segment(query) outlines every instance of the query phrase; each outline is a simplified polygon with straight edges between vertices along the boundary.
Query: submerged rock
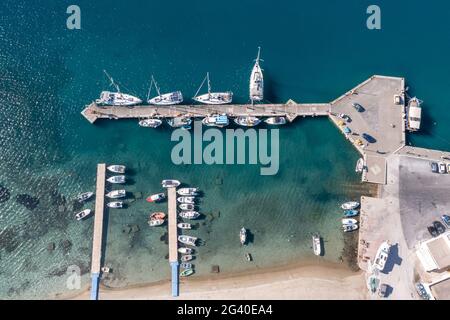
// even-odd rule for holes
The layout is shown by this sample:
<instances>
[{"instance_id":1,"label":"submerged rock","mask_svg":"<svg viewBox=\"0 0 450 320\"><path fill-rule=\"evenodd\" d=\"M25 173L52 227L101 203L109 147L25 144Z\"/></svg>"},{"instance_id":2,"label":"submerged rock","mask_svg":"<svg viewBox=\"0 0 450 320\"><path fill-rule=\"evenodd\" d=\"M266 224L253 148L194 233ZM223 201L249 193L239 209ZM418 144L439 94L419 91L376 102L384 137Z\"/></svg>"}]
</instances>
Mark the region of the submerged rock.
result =
<instances>
[{"instance_id":1,"label":"submerged rock","mask_svg":"<svg viewBox=\"0 0 450 320\"><path fill-rule=\"evenodd\" d=\"M0 203L2 203L8 201L10 198L10 193L8 189L1 185L0 186Z\"/></svg>"},{"instance_id":2,"label":"submerged rock","mask_svg":"<svg viewBox=\"0 0 450 320\"><path fill-rule=\"evenodd\" d=\"M60 246L61 246L64 252L65 253L66 253L71 249L72 245L71 241L66 239L67 240L64 240L60 242Z\"/></svg>"},{"instance_id":3,"label":"submerged rock","mask_svg":"<svg viewBox=\"0 0 450 320\"><path fill-rule=\"evenodd\" d=\"M47 245L47 250L51 252L51 251L55 250L56 246L54 242L52 242Z\"/></svg>"},{"instance_id":4,"label":"submerged rock","mask_svg":"<svg viewBox=\"0 0 450 320\"><path fill-rule=\"evenodd\" d=\"M37 207L39 203L39 199L30 195L26 194L20 194L16 196L16 202L26 207L27 209L32 210L33 210Z\"/></svg>"},{"instance_id":5,"label":"submerged rock","mask_svg":"<svg viewBox=\"0 0 450 320\"><path fill-rule=\"evenodd\" d=\"M4 249L5 251L9 253L14 251L19 245L18 233L16 232L15 228L11 227L7 228L3 229L5 230L0 231L0 249Z\"/></svg>"}]
</instances>

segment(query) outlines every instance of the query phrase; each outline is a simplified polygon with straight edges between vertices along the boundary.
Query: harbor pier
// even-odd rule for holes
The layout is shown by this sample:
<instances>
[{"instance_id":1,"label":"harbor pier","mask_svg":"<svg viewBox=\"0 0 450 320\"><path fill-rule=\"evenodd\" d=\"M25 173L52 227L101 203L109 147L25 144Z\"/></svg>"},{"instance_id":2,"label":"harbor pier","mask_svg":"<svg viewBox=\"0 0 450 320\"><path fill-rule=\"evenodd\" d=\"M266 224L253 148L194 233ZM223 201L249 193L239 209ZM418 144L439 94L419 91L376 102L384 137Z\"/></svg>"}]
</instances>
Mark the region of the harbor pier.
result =
<instances>
[{"instance_id":1,"label":"harbor pier","mask_svg":"<svg viewBox=\"0 0 450 320\"><path fill-rule=\"evenodd\" d=\"M91 300L98 300L98 290L101 268L102 249L103 229L104 216L105 200L104 201L105 193L106 164L97 164L96 190L96 194L94 218L94 228L92 250L91 273Z\"/></svg>"},{"instance_id":2,"label":"harbor pier","mask_svg":"<svg viewBox=\"0 0 450 320\"><path fill-rule=\"evenodd\" d=\"M176 298L179 294L179 273L178 250L178 241L177 218L177 195L175 187L167 188L168 194L168 226L169 258L169 262L171 267L172 287L172 296Z\"/></svg>"}]
</instances>

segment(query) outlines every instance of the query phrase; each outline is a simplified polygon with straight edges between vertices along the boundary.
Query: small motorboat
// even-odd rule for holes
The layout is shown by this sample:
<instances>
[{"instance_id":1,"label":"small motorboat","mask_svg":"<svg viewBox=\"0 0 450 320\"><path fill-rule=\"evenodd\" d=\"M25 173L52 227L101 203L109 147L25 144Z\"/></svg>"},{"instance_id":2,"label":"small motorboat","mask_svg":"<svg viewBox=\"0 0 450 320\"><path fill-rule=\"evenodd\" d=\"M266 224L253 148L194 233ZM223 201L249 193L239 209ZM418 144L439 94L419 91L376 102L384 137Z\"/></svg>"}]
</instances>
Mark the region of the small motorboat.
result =
<instances>
[{"instance_id":1,"label":"small motorboat","mask_svg":"<svg viewBox=\"0 0 450 320\"><path fill-rule=\"evenodd\" d=\"M107 266L103 267L102 266L101 271L104 273L110 273L111 269L110 267L105 267Z\"/></svg>"},{"instance_id":2,"label":"small motorboat","mask_svg":"<svg viewBox=\"0 0 450 320\"><path fill-rule=\"evenodd\" d=\"M180 277L186 277L191 275L195 272L194 271L193 269L186 269L180 272Z\"/></svg>"},{"instance_id":3,"label":"small motorboat","mask_svg":"<svg viewBox=\"0 0 450 320\"><path fill-rule=\"evenodd\" d=\"M247 261L251 262L252 261L252 257L250 253L246 253L245 256Z\"/></svg>"},{"instance_id":4,"label":"small motorboat","mask_svg":"<svg viewBox=\"0 0 450 320\"><path fill-rule=\"evenodd\" d=\"M182 254L186 254L190 255L194 253L194 249L185 247L180 247L182 248L178 248L178 252Z\"/></svg>"},{"instance_id":5,"label":"small motorboat","mask_svg":"<svg viewBox=\"0 0 450 320\"><path fill-rule=\"evenodd\" d=\"M382 271L384 270L385 264L389 255L391 245L390 245L388 241L384 241L380 246L375 257L374 263L374 267L379 270Z\"/></svg>"},{"instance_id":6,"label":"small motorboat","mask_svg":"<svg viewBox=\"0 0 450 320\"><path fill-rule=\"evenodd\" d=\"M165 199L166 198L165 193L157 193L159 194L154 194L146 198L146 201L149 202L159 202Z\"/></svg>"},{"instance_id":7,"label":"small motorboat","mask_svg":"<svg viewBox=\"0 0 450 320\"><path fill-rule=\"evenodd\" d=\"M177 187L181 184L180 181L176 180L172 180L171 179L167 180L162 180L162 187L165 188L173 187Z\"/></svg>"},{"instance_id":8,"label":"small motorboat","mask_svg":"<svg viewBox=\"0 0 450 320\"><path fill-rule=\"evenodd\" d=\"M242 228L241 228L239 236L241 245L245 245L247 238L247 231L244 227Z\"/></svg>"},{"instance_id":9,"label":"small motorboat","mask_svg":"<svg viewBox=\"0 0 450 320\"><path fill-rule=\"evenodd\" d=\"M162 120L153 118L147 118L149 119L144 119L139 121L139 126L147 128L155 128L159 127L162 123Z\"/></svg>"},{"instance_id":10,"label":"small motorboat","mask_svg":"<svg viewBox=\"0 0 450 320\"><path fill-rule=\"evenodd\" d=\"M177 200L179 203L190 204L194 204L195 202L195 197L191 196L184 196L182 197L178 197Z\"/></svg>"},{"instance_id":11,"label":"small motorboat","mask_svg":"<svg viewBox=\"0 0 450 320\"><path fill-rule=\"evenodd\" d=\"M195 219L199 217L201 215L198 212L194 211L183 211L179 213L179 216L186 219Z\"/></svg>"},{"instance_id":12,"label":"small motorboat","mask_svg":"<svg viewBox=\"0 0 450 320\"><path fill-rule=\"evenodd\" d=\"M186 263L181 263L180 266L182 269L192 269L193 267L192 263L184 262Z\"/></svg>"},{"instance_id":13,"label":"small motorboat","mask_svg":"<svg viewBox=\"0 0 450 320\"><path fill-rule=\"evenodd\" d=\"M341 205L341 208L344 210L350 210L357 209L359 206L360 205L359 202L353 201L351 202L347 202Z\"/></svg>"},{"instance_id":14,"label":"small motorboat","mask_svg":"<svg viewBox=\"0 0 450 320\"><path fill-rule=\"evenodd\" d=\"M77 199L79 202L83 202L88 200L95 194L92 192L84 192L86 193L82 193L77 196Z\"/></svg>"},{"instance_id":15,"label":"small motorboat","mask_svg":"<svg viewBox=\"0 0 450 320\"><path fill-rule=\"evenodd\" d=\"M350 217L354 217L359 215L359 211L357 210L345 210L344 212L344 216L348 218Z\"/></svg>"},{"instance_id":16,"label":"small motorboat","mask_svg":"<svg viewBox=\"0 0 450 320\"><path fill-rule=\"evenodd\" d=\"M164 224L165 220L161 219L152 219L154 220L149 220L148 223L150 227L162 226L160 225Z\"/></svg>"},{"instance_id":17,"label":"small motorboat","mask_svg":"<svg viewBox=\"0 0 450 320\"><path fill-rule=\"evenodd\" d=\"M107 179L108 182L114 184L121 184L125 183L125 175L116 175L118 176L113 176Z\"/></svg>"},{"instance_id":18,"label":"small motorboat","mask_svg":"<svg viewBox=\"0 0 450 320\"><path fill-rule=\"evenodd\" d=\"M185 262L193 260L193 256L189 254L187 255L182 255L180 260L183 262Z\"/></svg>"},{"instance_id":19,"label":"small motorboat","mask_svg":"<svg viewBox=\"0 0 450 320\"><path fill-rule=\"evenodd\" d=\"M180 203L179 207L181 210L185 210L192 211L195 209L195 205L193 204L183 204L185 203L181 204Z\"/></svg>"},{"instance_id":20,"label":"small motorboat","mask_svg":"<svg viewBox=\"0 0 450 320\"><path fill-rule=\"evenodd\" d=\"M106 194L106 197L114 199L118 198L122 198L126 196L126 190L122 189L120 190L114 190Z\"/></svg>"},{"instance_id":21,"label":"small motorboat","mask_svg":"<svg viewBox=\"0 0 450 320\"><path fill-rule=\"evenodd\" d=\"M86 209L76 214L75 216L77 220L81 220L85 218L91 214L92 212L92 210L90 209Z\"/></svg>"},{"instance_id":22,"label":"small motorboat","mask_svg":"<svg viewBox=\"0 0 450 320\"><path fill-rule=\"evenodd\" d=\"M213 115L205 117L202 121L202 124L206 126L212 126L221 128L229 125L229 120L226 114L222 114L224 115Z\"/></svg>"},{"instance_id":23,"label":"small motorboat","mask_svg":"<svg viewBox=\"0 0 450 320\"><path fill-rule=\"evenodd\" d=\"M197 194L198 188L181 188L176 192L181 196L196 196Z\"/></svg>"},{"instance_id":24,"label":"small motorboat","mask_svg":"<svg viewBox=\"0 0 450 320\"><path fill-rule=\"evenodd\" d=\"M149 215L149 220L158 220L156 219L164 220L166 216L166 214L162 212L155 212Z\"/></svg>"},{"instance_id":25,"label":"small motorboat","mask_svg":"<svg viewBox=\"0 0 450 320\"><path fill-rule=\"evenodd\" d=\"M346 232L350 232L354 231L358 229L358 225L356 224L347 225L349 224L341 226L343 227L343 231Z\"/></svg>"},{"instance_id":26,"label":"small motorboat","mask_svg":"<svg viewBox=\"0 0 450 320\"><path fill-rule=\"evenodd\" d=\"M259 118L252 116L239 116L234 119L234 122L239 125L247 127L253 127L258 125L261 121Z\"/></svg>"},{"instance_id":27,"label":"small motorboat","mask_svg":"<svg viewBox=\"0 0 450 320\"><path fill-rule=\"evenodd\" d=\"M110 208L123 208L123 202L121 201L113 201L115 202L111 202L107 203L107 206Z\"/></svg>"},{"instance_id":28,"label":"small motorboat","mask_svg":"<svg viewBox=\"0 0 450 320\"><path fill-rule=\"evenodd\" d=\"M124 174L126 169L127 168L123 165L111 165L107 167L107 170L114 173Z\"/></svg>"},{"instance_id":29,"label":"small motorboat","mask_svg":"<svg viewBox=\"0 0 450 320\"><path fill-rule=\"evenodd\" d=\"M313 244L313 251L316 256L320 256L322 253L322 251L321 238L319 234L315 234L312 236Z\"/></svg>"},{"instance_id":30,"label":"small motorboat","mask_svg":"<svg viewBox=\"0 0 450 320\"><path fill-rule=\"evenodd\" d=\"M342 220L342 224L345 225L353 225L358 223L358 221L356 219L352 218L345 218L343 219Z\"/></svg>"},{"instance_id":31,"label":"small motorboat","mask_svg":"<svg viewBox=\"0 0 450 320\"><path fill-rule=\"evenodd\" d=\"M190 229L192 228L191 224L187 223L178 223L177 226L178 228L183 229Z\"/></svg>"},{"instance_id":32,"label":"small motorboat","mask_svg":"<svg viewBox=\"0 0 450 320\"><path fill-rule=\"evenodd\" d=\"M356 165L355 169L355 173L356 172L358 173L363 171L364 167L364 160L363 158L359 158Z\"/></svg>"},{"instance_id":33,"label":"small motorboat","mask_svg":"<svg viewBox=\"0 0 450 320\"><path fill-rule=\"evenodd\" d=\"M183 235L179 235L178 237L178 241L184 244L192 246L196 246L196 242L198 238L191 236Z\"/></svg>"},{"instance_id":34,"label":"small motorboat","mask_svg":"<svg viewBox=\"0 0 450 320\"><path fill-rule=\"evenodd\" d=\"M189 129L192 122L192 119L188 117L184 116L179 116L181 117L175 117L167 120L167 122L171 127L176 128L182 128Z\"/></svg>"},{"instance_id":35,"label":"small motorboat","mask_svg":"<svg viewBox=\"0 0 450 320\"><path fill-rule=\"evenodd\" d=\"M282 125L286 124L287 121L285 117L279 116L275 117L270 117L263 121L266 123L270 125Z\"/></svg>"}]
</instances>

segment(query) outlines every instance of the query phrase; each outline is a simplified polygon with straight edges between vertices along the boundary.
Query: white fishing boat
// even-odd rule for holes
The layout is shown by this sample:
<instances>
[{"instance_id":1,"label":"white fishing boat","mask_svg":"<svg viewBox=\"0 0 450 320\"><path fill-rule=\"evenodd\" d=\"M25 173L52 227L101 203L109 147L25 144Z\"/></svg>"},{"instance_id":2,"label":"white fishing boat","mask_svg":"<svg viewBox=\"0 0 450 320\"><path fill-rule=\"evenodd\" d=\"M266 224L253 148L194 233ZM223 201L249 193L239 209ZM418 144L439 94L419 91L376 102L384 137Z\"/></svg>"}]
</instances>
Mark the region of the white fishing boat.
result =
<instances>
[{"instance_id":1,"label":"white fishing boat","mask_svg":"<svg viewBox=\"0 0 450 320\"><path fill-rule=\"evenodd\" d=\"M179 203L190 204L194 204L195 202L195 197L191 196L181 196L183 197L178 197L177 200Z\"/></svg>"},{"instance_id":2,"label":"white fishing boat","mask_svg":"<svg viewBox=\"0 0 450 320\"><path fill-rule=\"evenodd\" d=\"M197 194L198 188L181 188L177 190L177 193L181 196L196 196Z\"/></svg>"},{"instance_id":3,"label":"white fishing boat","mask_svg":"<svg viewBox=\"0 0 450 320\"><path fill-rule=\"evenodd\" d=\"M162 120L153 118L147 118L149 119L144 119L139 121L139 126L149 128L155 128L159 127L162 123Z\"/></svg>"},{"instance_id":4,"label":"white fishing boat","mask_svg":"<svg viewBox=\"0 0 450 320\"><path fill-rule=\"evenodd\" d=\"M355 173L356 172L358 173L363 171L364 167L364 160L363 158L359 158L356 165L355 169Z\"/></svg>"},{"instance_id":5,"label":"white fishing boat","mask_svg":"<svg viewBox=\"0 0 450 320\"><path fill-rule=\"evenodd\" d=\"M107 167L107 170L111 172L120 174L124 174L126 169L126 166L122 165L111 165Z\"/></svg>"},{"instance_id":6,"label":"white fishing boat","mask_svg":"<svg viewBox=\"0 0 450 320\"><path fill-rule=\"evenodd\" d=\"M344 210L352 210L358 208L360 204L358 203L360 202L352 201L351 202L347 202L341 205L341 208Z\"/></svg>"},{"instance_id":7,"label":"white fishing boat","mask_svg":"<svg viewBox=\"0 0 450 320\"><path fill-rule=\"evenodd\" d=\"M211 92L211 88L209 76L209 71L192 99L198 102L205 104L218 105L231 103L233 94L231 91L223 92ZM209 92L198 96L198 94L203 86L205 82L206 81L207 81L208 91Z\"/></svg>"},{"instance_id":8,"label":"white fishing boat","mask_svg":"<svg viewBox=\"0 0 450 320\"><path fill-rule=\"evenodd\" d=\"M152 227L161 226L164 222L166 220L160 219L152 219L154 220L149 220L148 223L150 227Z\"/></svg>"},{"instance_id":9,"label":"white fishing boat","mask_svg":"<svg viewBox=\"0 0 450 320\"><path fill-rule=\"evenodd\" d=\"M322 252L321 238L319 234L315 234L312 236L313 244L313 251L315 255L319 256L323 253Z\"/></svg>"},{"instance_id":10,"label":"white fishing boat","mask_svg":"<svg viewBox=\"0 0 450 320\"><path fill-rule=\"evenodd\" d=\"M190 223L178 223L177 226L178 228L183 229L191 229L192 227Z\"/></svg>"},{"instance_id":11,"label":"white fishing boat","mask_svg":"<svg viewBox=\"0 0 450 320\"><path fill-rule=\"evenodd\" d=\"M126 190L122 189L120 190L114 190L106 194L106 197L114 199L118 198L122 198L126 196Z\"/></svg>"},{"instance_id":12,"label":"white fishing boat","mask_svg":"<svg viewBox=\"0 0 450 320\"><path fill-rule=\"evenodd\" d=\"M419 98L414 97L409 100L407 109L407 129L410 131L414 132L420 130L421 122L421 112L422 114L421 104L424 102L418 99Z\"/></svg>"},{"instance_id":13,"label":"white fishing boat","mask_svg":"<svg viewBox=\"0 0 450 320\"><path fill-rule=\"evenodd\" d=\"M125 183L126 177L125 179L125 175L116 175L118 176L113 176L107 179L106 179L109 183L116 184L120 184Z\"/></svg>"},{"instance_id":14,"label":"white fishing boat","mask_svg":"<svg viewBox=\"0 0 450 320\"><path fill-rule=\"evenodd\" d=\"M165 188L173 187L177 187L181 184L180 181L171 179L167 179L169 180L162 180L162 187Z\"/></svg>"},{"instance_id":15,"label":"white fishing boat","mask_svg":"<svg viewBox=\"0 0 450 320\"><path fill-rule=\"evenodd\" d=\"M149 197L146 198L147 203L148 202L159 202L165 199L166 198L165 193L159 193L157 194L150 195Z\"/></svg>"},{"instance_id":16,"label":"white fishing boat","mask_svg":"<svg viewBox=\"0 0 450 320\"><path fill-rule=\"evenodd\" d=\"M162 94L160 93L160 89L157 84L152 74L151 79L151 83L148 94L147 98L147 102L150 104L155 105L166 106L179 104L183 101L183 97L181 91L176 91L168 93ZM151 90L153 86L154 85L158 95L157 96L150 99L149 100Z\"/></svg>"},{"instance_id":17,"label":"white fishing boat","mask_svg":"<svg viewBox=\"0 0 450 320\"><path fill-rule=\"evenodd\" d=\"M253 116L239 116L234 119L234 122L239 125L247 127L253 127L259 124L262 121L258 118Z\"/></svg>"},{"instance_id":18,"label":"white fishing boat","mask_svg":"<svg viewBox=\"0 0 450 320\"><path fill-rule=\"evenodd\" d=\"M220 127L221 128L229 125L229 120L226 114L221 114L223 115L212 115L205 117L202 121L203 125L208 126Z\"/></svg>"},{"instance_id":19,"label":"white fishing boat","mask_svg":"<svg viewBox=\"0 0 450 320\"><path fill-rule=\"evenodd\" d=\"M92 212L92 210L90 209L86 209L76 214L75 216L77 220L81 220L85 218L91 214Z\"/></svg>"},{"instance_id":20,"label":"white fishing boat","mask_svg":"<svg viewBox=\"0 0 450 320\"><path fill-rule=\"evenodd\" d=\"M251 73L250 80L249 91L250 99L252 102L257 101L262 101L264 97L263 93L264 89L263 73L259 63L262 59L260 59L260 47L258 47L258 52L256 60Z\"/></svg>"},{"instance_id":21,"label":"white fishing boat","mask_svg":"<svg viewBox=\"0 0 450 320\"><path fill-rule=\"evenodd\" d=\"M97 105L123 106L130 106L140 104L142 103L142 100L134 96L127 94L122 93L118 85L114 81L112 77L110 77L108 73L104 69L104 72L110 81L112 86L116 87L116 92L106 91L101 91L100 98L95 101Z\"/></svg>"},{"instance_id":22,"label":"white fishing boat","mask_svg":"<svg viewBox=\"0 0 450 320\"><path fill-rule=\"evenodd\" d=\"M183 235L179 235L178 237L178 241L182 243L187 245L196 246L196 242L198 238L191 236Z\"/></svg>"},{"instance_id":23,"label":"white fishing boat","mask_svg":"<svg viewBox=\"0 0 450 320\"><path fill-rule=\"evenodd\" d=\"M285 117L279 116L275 117L270 117L263 121L266 123L270 125L282 125L286 124L287 121Z\"/></svg>"},{"instance_id":24,"label":"white fishing boat","mask_svg":"<svg viewBox=\"0 0 450 320\"><path fill-rule=\"evenodd\" d=\"M247 238L247 231L244 227L242 228L241 228L239 236L241 245L245 245Z\"/></svg>"},{"instance_id":25,"label":"white fishing boat","mask_svg":"<svg viewBox=\"0 0 450 320\"><path fill-rule=\"evenodd\" d=\"M195 210L195 206L194 204L190 204L182 203L184 204L180 204L179 207L182 210L192 211Z\"/></svg>"},{"instance_id":26,"label":"white fishing boat","mask_svg":"<svg viewBox=\"0 0 450 320\"><path fill-rule=\"evenodd\" d=\"M193 260L193 256L189 254L187 255L182 255L180 260L183 262L185 262Z\"/></svg>"},{"instance_id":27,"label":"white fishing boat","mask_svg":"<svg viewBox=\"0 0 450 320\"><path fill-rule=\"evenodd\" d=\"M91 198L94 194L93 192L84 192L86 193L82 193L77 196L77 200L80 202L82 202L86 201Z\"/></svg>"},{"instance_id":28,"label":"white fishing boat","mask_svg":"<svg viewBox=\"0 0 450 320\"><path fill-rule=\"evenodd\" d=\"M179 213L179 216L186 219L195 219L199 217L201 215L196 211L183 211Z\"/></svg>"},{"instance_id":29,"label":"white fishing boat","mask_svg":"<svg viewBox=\"0 0 450 320\"><path fill-rule=\"evenodd\" d=\"M350 224L352 225L347 224L342 226L344 232L349 232L357 230L359 226L357 225L359 224Z\"/></svg>"},{"instance_id":30,"label":"white fishing boat","mask_svg":"<svg viewBox=\"0 0 450 320\"><path fill-rule=\"evenodd\" d=\"M190 126L192 122L192 119L188 117L184 116L179 116L181 117L176 117L169 119L167 119L167 123L172 127L175 128L179 128L190 129Z\"/></svg>"},{"instance_id":31,"label":"white fishing boat","mask_svg":"<svg viewBox=\"0 0 450 320\"><path fill-rule=\"evenodd\" d=\"M193 267L192 263L185 262L180 264L180 268L185 269L192 269Z\"/></svg>"},{"instance_id":32,"label":"white fishing boat","mask_svg":"<svg viewBox=\"0 0 450 320\"><path fill-rule=\"evenodd\" d=\"M189 255L194 253L194 249L186 247L180 247L179 249L178 247L178 252L182 254L187 254Z\"/></svg>"},{"instance_id":33,"label":"white fishing boat","mask_svg":"<svg viewBox=\"0 0 450 320\"><path fill-rule=\"evenodd\" d=\"M390 250L391 245L388 241L384 241L380 246L375 257L374 263L374 267L379 270L382 271L384 270L386 262L388 258Z\"/></svg>"},{"instance_id":34,"label":"white fishing boat","mask_svg":"<svg viewBox=\"0 0 450 320\"><path fill-rule=\"evenodd\" d=\"M342 224L345 225L353 225L358 223L358 221L356 219L352 218L343 218L342 220Z\"/></svg>"},{"instance_id":35,"label":"white fishing boat","mask_svg":"<svg viewBox=\"0 0 450 320\"><path fill-rule=\"evenodd\" d=\"M113 201L115 202L111 202L107 203L107 206L110 208L123 208L123 202L121 201Z\"/></svg>"}]
</instances>

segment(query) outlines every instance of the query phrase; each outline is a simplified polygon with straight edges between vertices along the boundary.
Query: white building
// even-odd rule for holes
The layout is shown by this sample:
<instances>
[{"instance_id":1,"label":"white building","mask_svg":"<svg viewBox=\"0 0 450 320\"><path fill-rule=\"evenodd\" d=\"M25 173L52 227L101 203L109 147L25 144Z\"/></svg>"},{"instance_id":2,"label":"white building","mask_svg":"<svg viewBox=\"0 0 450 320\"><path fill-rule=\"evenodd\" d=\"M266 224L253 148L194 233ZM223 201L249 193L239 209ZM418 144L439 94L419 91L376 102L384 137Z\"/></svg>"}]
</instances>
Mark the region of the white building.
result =
<instances>
[{"instance_id":1,"label":"white building","mask_svg":"<svg viewBox=\"0 0 450 320\"><path fill-rule=\"evenodd\" d=\"M420 243L416 252L419 259L424 268L427 272L438 271L444 271L450 269L450 231L435 238Z\"/></svg>"}]
</instances>

